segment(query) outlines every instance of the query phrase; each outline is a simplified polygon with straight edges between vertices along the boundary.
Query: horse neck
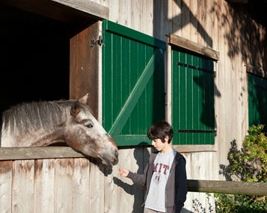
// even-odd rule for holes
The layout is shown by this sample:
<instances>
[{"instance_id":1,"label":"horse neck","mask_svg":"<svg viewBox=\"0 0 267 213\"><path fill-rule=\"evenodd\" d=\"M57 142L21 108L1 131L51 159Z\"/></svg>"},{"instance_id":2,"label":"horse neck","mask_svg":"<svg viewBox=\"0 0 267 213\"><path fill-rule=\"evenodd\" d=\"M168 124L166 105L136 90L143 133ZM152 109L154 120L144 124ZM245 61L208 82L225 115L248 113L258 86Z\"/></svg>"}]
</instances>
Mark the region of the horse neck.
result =
<instances>
[{"instance_id":1,"label":"horse neck","mask_svg":"<svg viewBox=\"0 0 267 213\"><path fill-rule=\"evenodd\" d=\"M31 141L31 144L28 146L48 146L57 143L65 143L64 137L62 133L59 133L63 131L56 131L54 132L49 133L42 135L36 135L36 139Z\"/></svg>"},{"instance_id":2,"label":"horse neck","mask_svg":"<svg viewBox=\"0 0 267 213\"><path fill-rule=\"evenodd\" d=\"M52 131L51 129L51 132L47 131L41 131L36 130L36 131L29 132L21 134L15 135L17 134L7 134L2 136L1 139L1 146L4 147L21 147L40 146L48 146L55 143L59 143L64 142L64 138L62 133L59 133L63 131Z\"/></svg>"}]
</instances>

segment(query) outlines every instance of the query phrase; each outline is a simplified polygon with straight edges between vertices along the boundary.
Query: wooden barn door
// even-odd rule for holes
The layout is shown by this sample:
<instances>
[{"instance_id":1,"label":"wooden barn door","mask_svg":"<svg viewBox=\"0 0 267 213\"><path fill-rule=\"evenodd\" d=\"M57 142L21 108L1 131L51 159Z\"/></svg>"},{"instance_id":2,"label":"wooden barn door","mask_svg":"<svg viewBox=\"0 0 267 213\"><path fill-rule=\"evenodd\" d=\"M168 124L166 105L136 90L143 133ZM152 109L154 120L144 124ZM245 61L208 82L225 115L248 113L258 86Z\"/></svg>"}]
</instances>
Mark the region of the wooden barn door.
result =
<instances>
[{"instance_id":1,"label":"wooden barn door","mask_svg":"<svg viewBox=\"0 0 267 213\"><path fill-rule=\"evenodd\" d=\"M98 119L99 117L98 108L99 98L98 94L99 86L98 78L99 80L99 60L100 50L101 46L100 46L91 42L95 40L99 37L99 33L101 26L101 22L99 21L91 25L72 37L70 40L70 81L69 85L70 91L70 99L77 99L83 96L89 92L89 99L88 104L91 108L94 116Z\"/></svg>"},{"instance_id":2,"label":"wooden barn door","mask_svg":"<svg viewBox=\"0 0 267 213\"><path fill-rule=\"evenodd\" d=\"M109 132L119 146L128 146L145 144L149 141L146 135L148 127L155 121L165 119L165 113L164 73L164 52L166 47L166 43L141 33L114 23L109 21L103 21L102 27L103 31L102 68L102 119L104 128Z\"/></svg>"}]
</instances>

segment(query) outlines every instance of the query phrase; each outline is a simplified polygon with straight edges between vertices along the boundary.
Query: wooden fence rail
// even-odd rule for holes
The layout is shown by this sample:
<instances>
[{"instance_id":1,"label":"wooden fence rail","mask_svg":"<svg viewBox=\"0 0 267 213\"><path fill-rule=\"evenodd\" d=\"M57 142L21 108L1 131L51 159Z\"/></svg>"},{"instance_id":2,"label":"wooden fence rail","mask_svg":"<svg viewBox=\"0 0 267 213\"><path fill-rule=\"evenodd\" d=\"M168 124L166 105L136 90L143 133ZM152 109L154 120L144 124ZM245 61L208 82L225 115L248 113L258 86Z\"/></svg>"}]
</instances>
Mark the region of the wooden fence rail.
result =
<instances>
[{"instance_id":1,"label":"wooden fence rail","mask_svg":"<svg viewBox=\"0 0 267 213\"><path fill-rule=\"evenodd\" d=\"M255 182L251 183L247 182L225 181L204 180L203 180L188 180L188 190L192 192L204 192L209 193L230 194L236 194L251 195L266 196L267 194L267 183L263 183Z\"/></svg>"},{"instance_id":2,"label":"wooden fence rail","mask_svg":"<svg viewBox=\"0 0 267 213\"><path fill-rule=\"evenodd\" d=\"M188 180L188 190L192 192L220 193L225 194L239 194L252 195L267 196L267 183L254 183L242 182L226 181L204 180ZM78 158L83 157L83 155L73 150L69 147L21 147L19 148L15 147L10 148L0 148L0 161L17 160L45 159L60 158Z\"/></svg>"}]
</instances>

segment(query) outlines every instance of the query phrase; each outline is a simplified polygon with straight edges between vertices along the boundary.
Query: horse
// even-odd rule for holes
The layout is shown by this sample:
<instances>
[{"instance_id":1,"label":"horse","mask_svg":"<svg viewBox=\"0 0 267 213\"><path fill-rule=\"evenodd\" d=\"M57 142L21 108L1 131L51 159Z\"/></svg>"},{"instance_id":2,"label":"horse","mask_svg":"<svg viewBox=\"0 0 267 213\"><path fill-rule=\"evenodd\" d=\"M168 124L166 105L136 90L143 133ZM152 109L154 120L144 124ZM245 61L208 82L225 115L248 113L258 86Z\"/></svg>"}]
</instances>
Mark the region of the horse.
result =
<instances>
[{"instance_id":1,"label":"horse","mask_svg":"<svg viewBox=\"0 0 267 213\"><path fill-rule=\"evenodd\" d=\"M3 147L20 147L43 146L47 146L60 143L64 143L75 151L79 152L85 156L94 158L100 160L105 165L111 166L118 164L118 147L114 141L92 114L91 110L87 103L89 95L87 94L78 100L63 100L26 102L18 104L3 112L2 117L1 139L0 144Z\"/></svg>"}]
</instances>

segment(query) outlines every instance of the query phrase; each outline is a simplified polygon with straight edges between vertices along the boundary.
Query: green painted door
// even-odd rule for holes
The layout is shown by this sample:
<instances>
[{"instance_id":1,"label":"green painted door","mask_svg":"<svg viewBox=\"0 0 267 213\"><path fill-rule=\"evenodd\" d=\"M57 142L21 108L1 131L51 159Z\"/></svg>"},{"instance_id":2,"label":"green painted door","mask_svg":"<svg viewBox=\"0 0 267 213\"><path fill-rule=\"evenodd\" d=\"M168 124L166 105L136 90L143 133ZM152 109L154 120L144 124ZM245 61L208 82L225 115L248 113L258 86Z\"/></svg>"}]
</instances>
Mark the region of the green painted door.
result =
<instances>
[{"instance_id":1,"label":"green painted door","mask_svg":"<svg viewBox=\"0 0 267 213\"><path fill-rule=\"evenodd\" d=\"M109 21L104 20L102 27L103 31L102 68L102 120L104 128L109 132L119 146L128 146L146 144L151 142L146 137L147 130L152 123L165 118L165 104L164 81L164 52L166 47L166 43L144 34Z\"/></svg>"},{"instance_id":2,"label":"green painted door","mask_svg":"<svg viewBox=\"0 0 267 213\"><path fill-rule=\"evenodd\" d=\"M200 56L185 52L181 50L173 49L172 54L172 122L174 130L173 144L187 144L191 145L200 144L214 144L215 132L214 102L214 74L213 61L209 59Z\"/></svg>"},{"instance_id":3,"label":"green painted door","mask_svg":"<svg viewBox=\"0 0 267 213\"><path fill-rule=\"evenodd\" d=\"M249 119L249 126L262 124L265 125L264 130L265 131L267 131L267 112L266 108L267 104L267 79L248 73L248 99Z\"/></svg>"}]
</instances>

